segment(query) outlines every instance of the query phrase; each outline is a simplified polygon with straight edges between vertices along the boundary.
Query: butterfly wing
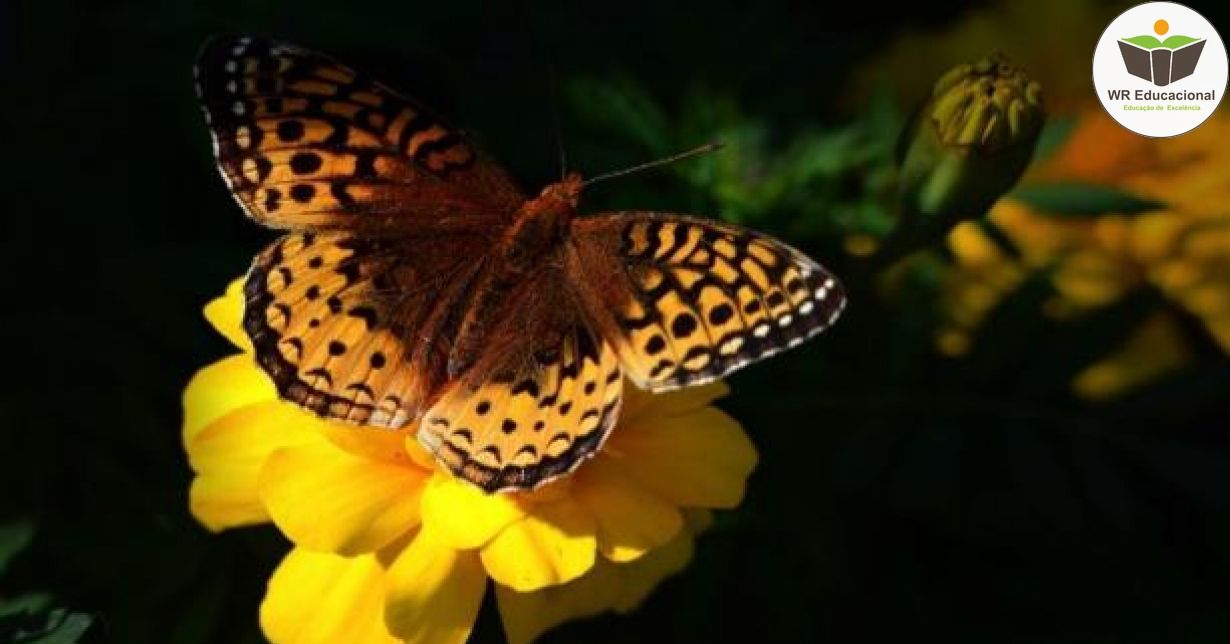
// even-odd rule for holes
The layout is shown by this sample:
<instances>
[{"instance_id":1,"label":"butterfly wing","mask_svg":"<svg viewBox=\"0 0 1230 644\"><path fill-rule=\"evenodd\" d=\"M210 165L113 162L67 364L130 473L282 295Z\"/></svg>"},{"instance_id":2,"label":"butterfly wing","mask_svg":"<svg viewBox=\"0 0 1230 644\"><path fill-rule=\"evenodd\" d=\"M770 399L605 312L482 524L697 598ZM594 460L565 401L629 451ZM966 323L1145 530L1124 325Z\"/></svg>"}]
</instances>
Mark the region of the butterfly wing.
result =
<instances>
[{"instance_id":1,"label":"butterfly wing","mask_svg":"<svg viewBox=\"0 0 1230 644\"><path fill-rule=\"evenodd\" d=\"M398 428L418 417L427 399L445 381L449 338L456 334L460 309L469 299L481 266L482 242L469 235L435 235L430 244L420 240L376 240L359 238L347 232L304 232L286 234L258 255L246 281L244 325L254 344L257 360L270 375L282 397L324 416L352 422Z\"/></svg>"},{"instance_id":2,"label":"butterfly wing","mask_svg":"<svg viewBox=\"0 0 1230 644\"><path fill-rule=\"evenodd\" d=\"M489 491L532 488L569 472L599 448L616 421L622 394L622 375L615 349L587 321L581 306L559 268L547 267L530 277L490 314L500 321L491 329L489 349L483 357L446 389L421 419L419 441L455 474Z\"/></svg>"},{"instance_id":3,"label":"butterfly wing","mask_svg":"<svg viewBox=\"0 0 1230 644\"><path fill-rule=\"evenodd\" d=\"M325 56L287 44L245 37L214 39L201 50L196 67L198 93L210 128L220 172L249 216L267 226L295 230L258 255L247 280L245 326L254 343L258 359L285 398L326 417L398 428L418 416L427 400L444 380L449 340L456 334L459 312L468 300L490 244L526 198L503 171L467 139L423 106Z\"/></svg>"},{"instance_id":4,"label":"butterfly wing","mask_svg":"<svg viewBox=\"0 0 1230 644\"><path fill-rule=\"evenodd\" d=\"M198 94L213 138L215 155L220 171L246 213L261 224L277 228L356 229L375 231L412 225L430 225L437 228L474 228L509 219L526 198L504 171L461 134L423 106L325 56L287 44L246 37L222 37L208 42L199 53L195 70Z\"/></svg>"},{"instance_id":5,"label":"butterfly wing","mask_svg":"<svg viewBox=\"0 0 1230 644\"><path fill-rule=\"evenodd\" d=\"M796 345L833 325L846 304L843 288L831 273L798 251L773 238L729 224L678 215L641 212L619 212L573 220L574 274L579 275L589 313L603 333L615 346L626 374L641 388L660 391L706 382L727 374L747 364Z\"/></svg>"}]
</instances>

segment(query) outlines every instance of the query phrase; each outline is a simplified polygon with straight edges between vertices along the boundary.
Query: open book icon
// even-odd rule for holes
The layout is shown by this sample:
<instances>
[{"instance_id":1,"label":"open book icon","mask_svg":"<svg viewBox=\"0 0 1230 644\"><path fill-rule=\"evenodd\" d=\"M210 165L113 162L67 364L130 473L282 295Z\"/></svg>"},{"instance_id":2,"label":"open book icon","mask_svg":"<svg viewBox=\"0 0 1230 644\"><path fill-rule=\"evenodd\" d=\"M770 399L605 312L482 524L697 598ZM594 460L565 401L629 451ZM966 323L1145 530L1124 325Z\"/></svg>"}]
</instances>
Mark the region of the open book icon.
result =
<instances>
[{"instance_id":1,"label":"open book icon","mask_svg":"<svg viewBox=\"0 0 1230 644\"><path fill-rule=\"evenodd\" d=\"M1127 71L1131 74L1159 86L1165 86L1193 74L1205 44L1205 39L1179 35L1170 36L1163 41L1151 35L1142 35L1129 38L1120 39L1118 43Z\"/></svg>"}]
</instances>

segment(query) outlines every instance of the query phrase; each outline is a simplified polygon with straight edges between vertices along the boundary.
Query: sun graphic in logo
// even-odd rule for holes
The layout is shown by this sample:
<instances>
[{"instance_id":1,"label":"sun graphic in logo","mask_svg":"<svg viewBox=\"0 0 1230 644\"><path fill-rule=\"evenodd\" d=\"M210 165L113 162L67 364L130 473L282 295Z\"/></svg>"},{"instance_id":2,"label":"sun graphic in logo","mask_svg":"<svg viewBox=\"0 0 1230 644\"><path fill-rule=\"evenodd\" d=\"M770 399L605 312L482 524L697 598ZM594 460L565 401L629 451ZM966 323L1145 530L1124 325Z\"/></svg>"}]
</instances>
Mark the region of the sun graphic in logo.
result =
<instances>
[{"instance_id":1,"label":"sun graphic in logo","mask_svg":"<svg viewBox=\"0 0 1230 644\"><path fill-rule=\"evenodd\" d=\"M1158 19L1154 24L1154 30L1156 34L1161 35L1166 34L1169 30L1169 25L1167 21L1163 19Z\"/></svg>"}]
</instances>

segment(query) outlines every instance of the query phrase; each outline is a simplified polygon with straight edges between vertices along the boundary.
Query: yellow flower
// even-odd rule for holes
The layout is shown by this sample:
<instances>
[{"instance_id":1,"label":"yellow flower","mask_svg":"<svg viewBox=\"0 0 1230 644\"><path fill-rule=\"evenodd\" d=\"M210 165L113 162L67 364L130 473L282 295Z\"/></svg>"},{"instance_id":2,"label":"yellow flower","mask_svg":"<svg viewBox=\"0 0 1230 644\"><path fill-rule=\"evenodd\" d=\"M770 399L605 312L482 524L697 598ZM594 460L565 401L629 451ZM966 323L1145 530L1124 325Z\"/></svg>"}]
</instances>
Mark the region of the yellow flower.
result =
<instances>
[{"instance_id":1,"label":"yellow flower","mask_svg":"<svg viewBox=\"0 0 1230 644\"><path fill-rule=\"evenodd\" d=\"M278 399L272 385L256 365L239 323L243 297L239 280L204 309L207 319L242 351L198 371L186 390L183 439L195 477L190 492L190 510L208 529L217 530L272 521L295 545L272 577L260 612L262 629L272 642L462 642L468 637L489 578L495 582L501 615L512 642L526 642L559 622L607 610L629 611L664 577L682 568L690 554L693 537L705 525L708 508L731 508L740 502L757 454L738 423L710 404L727 391L721 383L654 397L628 386L621 421L602 451L571 476L529 493L488 495L447 473L419 446L411 428L400 431L361 428L322 420Z\"/></svg>"},{"instance_id":2,"label":"yellow flower","mask_svg":"<svg viewBox=\"0 0 1230 644\"><path fill-rule=\"evenodd\" d=\"M1224 205L1230 202L1230 156L1220 143L1230 134L1230 118L1214 115L1202 136L1150 139L1129 134L1099 110L1082 114L1073 133L1055 154L1026 178L1027 184L1074 183L1105 186L1163 205L1159 210L1131 215L1112 213L1090 217L1059 217L1010 198L998 202L989 215L985 226L969 222L956 227L947 238L954 262L944 276L940 307L947 321L935 336L938 350L954 357L968 352L973 332L1002 299L1036 272L1047 270L1056 294L1043 311L1055 318L1068 318L1112 303L1141 288L1153 288L1170 304L1200 320L1212 339L1230 355L1230 210ZM1089 399L1106 399L1184 366L1191 351L1170 317L1159 312L1137 328L1124 347L1075 376L1073 391Z\"/></svg>"}]
</instances>

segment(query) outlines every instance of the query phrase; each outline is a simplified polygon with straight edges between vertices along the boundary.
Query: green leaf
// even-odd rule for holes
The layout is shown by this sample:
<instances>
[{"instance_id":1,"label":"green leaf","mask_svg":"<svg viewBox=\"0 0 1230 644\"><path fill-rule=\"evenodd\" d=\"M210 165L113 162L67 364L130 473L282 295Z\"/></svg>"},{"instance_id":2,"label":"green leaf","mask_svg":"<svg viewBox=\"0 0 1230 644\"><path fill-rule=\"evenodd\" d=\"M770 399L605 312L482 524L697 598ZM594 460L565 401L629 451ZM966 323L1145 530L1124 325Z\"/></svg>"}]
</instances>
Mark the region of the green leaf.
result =
<instances>
[{"instance_id":1,"label":"green leaf","mask_svg":"<svg viewBox=\"0 0 1230 644\"><path fill-rule=\"evenodd\" d=\"M1012 197L1025 203L1043 214L1061 217L1090 217L1108 214L1119 214L1132 215L1164 208L1164 203L1138 197L1111 187L1082 184L1057 183L1019 187L1011 193Z\"/></svg>"},{"instance_id":2,"label":"green leaf","mask_svg":"<svg viewBox=\"0 0 1230 644\"><path fill-rule=\"evenodd\" d=\"M1036 145L1032 163L1036 164L1050 157L1059 150L1075 130L1079 119L1070 116L1064 117L1050 117L1043 127Z\"/></svg>"},{"instance_id":3,"label":"green leaf","mask_svg":"<svg viewBox=\"0 0 1230 644\"><path fill-rule=\"evenodd\" d=\"M7 598L0 599L0 619L12 616L33 615L47 611L51 605L52 598L48 593L40 592L22 594L11 599Z\"/></svg>"},{"instance_id":4,"label":"green leaf","mask_svg":"<svg viewBox=\"0 0 1230 644\"><path fill-rule=\"evenodd\" d=\"M94 618L88 614L75 612L60 608L45 614L34 611L23 611L6 615L0 619L0 637L10 644L74 644L80 641L92 625Z\"/></svg>"},{"instance_id":5,"label":"green leaf","mask_svg":"<svg viewBox=\"0 0 1230 644\"><path fill-rule=\"evenodd\" d=\"M69 612L63 609L57 609L48 615L46 629L41 632L29 634L24 638L19 636L18 641L24 644L74 644L81 640L93 622L93 618L87 614Z\"/></svg>"},{"instance_id":6,"label":"green leaf","mask_svg":"<svg viewBox=\"0 0 1230 644\"><path fill-rule=\"evenodd\" d=\"M29 546L34 536L34 524L27 520L20 520L9 523L0 526L0 574L6 572L12 560Z\"/></svg>"}]
</instances>

